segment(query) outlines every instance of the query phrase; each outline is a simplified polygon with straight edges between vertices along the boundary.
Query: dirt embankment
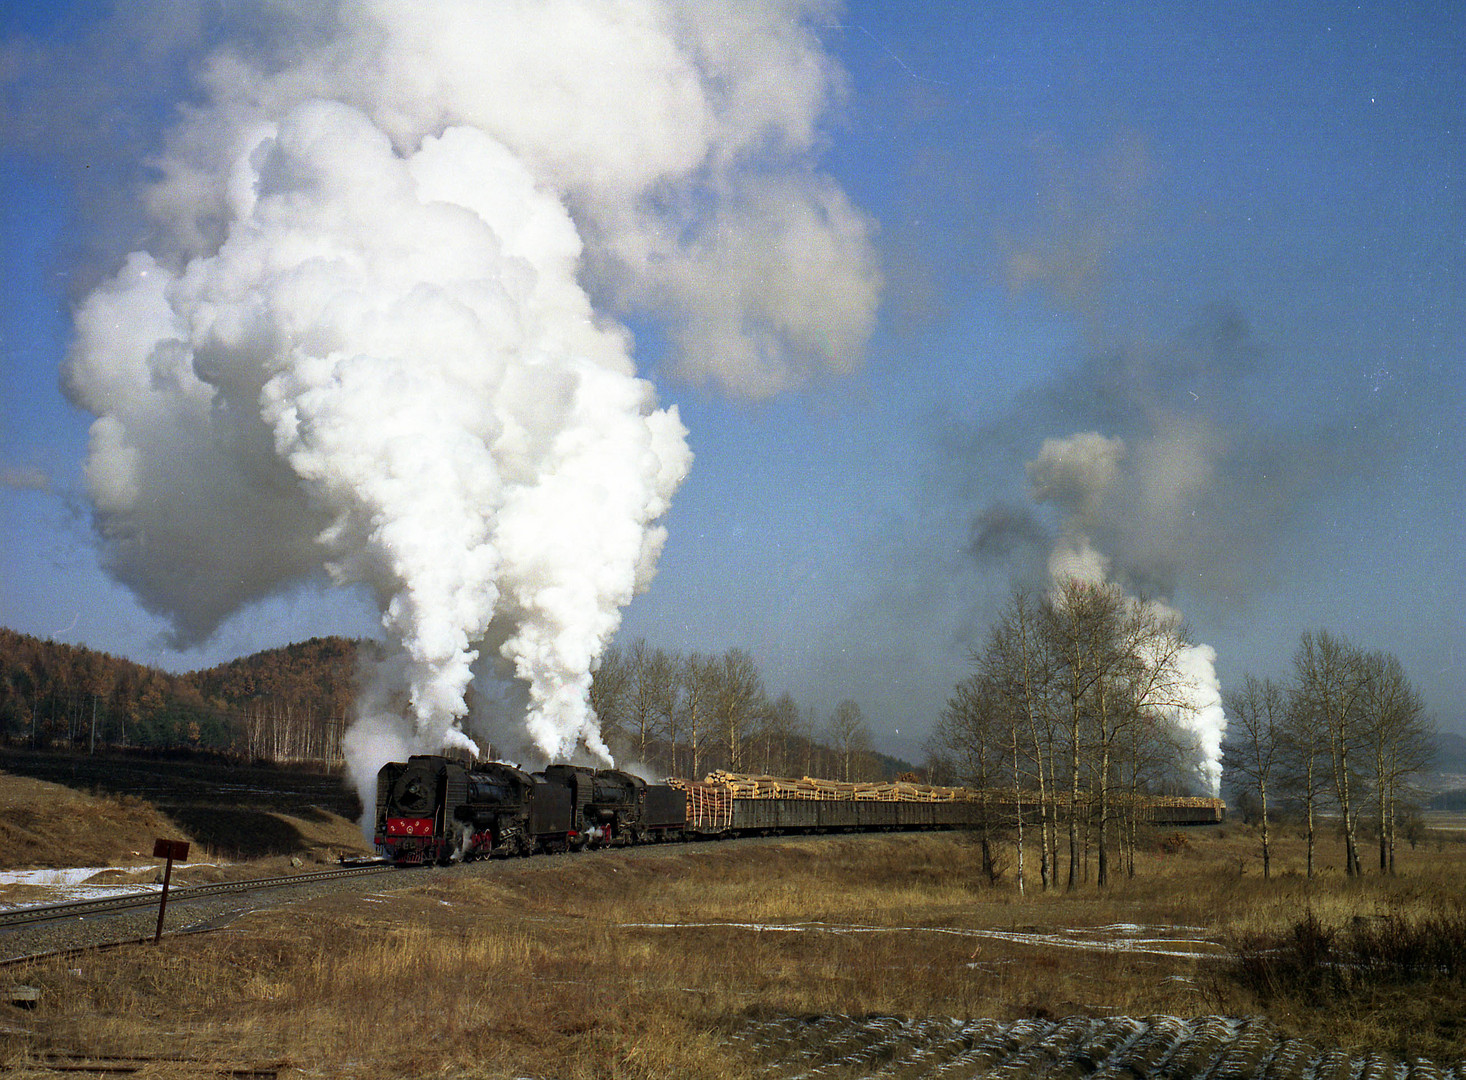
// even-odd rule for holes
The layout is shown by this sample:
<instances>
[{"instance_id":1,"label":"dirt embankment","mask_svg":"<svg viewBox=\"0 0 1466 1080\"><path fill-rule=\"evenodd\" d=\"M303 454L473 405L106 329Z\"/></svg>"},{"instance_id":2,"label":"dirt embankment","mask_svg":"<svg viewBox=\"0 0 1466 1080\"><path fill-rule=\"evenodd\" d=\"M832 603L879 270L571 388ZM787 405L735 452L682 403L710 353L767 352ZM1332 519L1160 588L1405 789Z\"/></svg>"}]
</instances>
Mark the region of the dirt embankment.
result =
<instances>
[{"instance_id":1,"label":"dirt embankment","mask_svg":"<svg viewBox=\"0 0 1466 1080\"><path fill-rule=\"evenodd\" d=\"M0 869L130 865L150 861L155 837L186 839L192 844L191 861L290 860L333 863L338 856L363 854L367 849L355 820L360 804L337 776L292 770L238 769L220 764L11 752L0 755Z\"/></svg>"},{"instance_id":2,"label":"dirt embankment","mask_svg":"<svg viewBox=\"0 0 1466 1080\"><path fill-rule=\"evenodd\" d=\"M92 795L31 778L0 773L0 865L8 869L87 866L104 866L150 858L155 837L176 837L180 828L146 801L126 796Z\"/></svg>"}]
</instances>

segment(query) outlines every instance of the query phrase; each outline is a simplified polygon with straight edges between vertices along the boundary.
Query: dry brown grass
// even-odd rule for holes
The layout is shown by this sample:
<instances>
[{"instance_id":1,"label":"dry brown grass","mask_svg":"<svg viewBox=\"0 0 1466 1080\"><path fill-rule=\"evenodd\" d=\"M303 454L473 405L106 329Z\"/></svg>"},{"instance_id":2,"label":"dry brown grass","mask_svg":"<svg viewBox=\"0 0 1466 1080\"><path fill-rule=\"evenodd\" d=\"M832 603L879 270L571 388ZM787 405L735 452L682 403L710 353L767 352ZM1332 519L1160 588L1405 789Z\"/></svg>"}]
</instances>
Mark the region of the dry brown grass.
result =
<instances>
[{"instance_id":1,"label":"dry brown grass","mask_svg":"<svg viewBox=\"0 0 1466 1080\"><path fill-rule=\"evenodd\" d=\"M150 856L154 837L161 835L177 836L179 828L147 802L127 796L83 793L54 783L0 773L0 847L6 868L92 866L104 866L141 851Z\"/></svg>"},{"instance_id":2,"label":"dry brown grass","mask_svg":"<svg viewBox=\"0 0 1466 1080\"><path fill-rule=\"evenodd\" d=\"M835 1013L970 1017L1271 1012L1285 1029L1325 1044L1392 1047L1450 1057L1463 1009L1440 985L1428 990L1438 1021L1421 1028L1426 1003L1396 988L1366 1000L1264 1002L1231 976L1220 945L1198 945L1180 957L1133 948L1138 939L1187 942L1286 930L1304 909L1329 919L1429 908L1466 879L1466 850L1458 844L1405 856L1397 879L1308 880L1289 872L1267 883L1247 860L1256 842L1244 829L1193 832L1184 852L1165 856L1153 840L1136 877L1106 890L1017 894L1010 877L995 887L980 880L971 843L956 835L885 836L716 844L519 861L413 880L402 891L316 902L254 916L230 932L40 964L11 976L44 988L42 1008L7 1021L30 1032L0 1036L9 1062L61 1048L135 1055L166 1040L182 1054L237 1063L281 1062L362 1076L441 1075L700 1078L739 1075L749 1067L722 1037L752 1017Z\"/></svg>"}]
</instances>

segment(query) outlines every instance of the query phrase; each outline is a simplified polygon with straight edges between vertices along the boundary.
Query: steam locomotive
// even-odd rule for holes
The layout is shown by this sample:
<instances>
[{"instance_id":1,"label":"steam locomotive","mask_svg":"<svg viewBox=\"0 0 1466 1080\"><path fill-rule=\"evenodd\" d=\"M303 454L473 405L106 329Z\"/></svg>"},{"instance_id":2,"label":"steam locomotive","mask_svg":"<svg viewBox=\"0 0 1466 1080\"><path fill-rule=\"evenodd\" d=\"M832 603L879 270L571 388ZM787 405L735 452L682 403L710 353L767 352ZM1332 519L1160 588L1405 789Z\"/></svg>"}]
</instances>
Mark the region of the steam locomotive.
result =
<instances>
[{"instance_id":1,"label":"steam locomotive","mask_svg":"<svg viewBox=\"0 0 1466 1080\"><path fill-rule=\"evenodd\" d=\"M442 863L502 855L508 856L576 850L589 846L615 846L680 837L687 825L685 792L666 785L652 785L626 772L556 764L533 774L499 762L466 764L440 756L417 755L405 763L388 763L378 773L375 844L387 857L398 863Z\"/></svg>"}]
</instances>

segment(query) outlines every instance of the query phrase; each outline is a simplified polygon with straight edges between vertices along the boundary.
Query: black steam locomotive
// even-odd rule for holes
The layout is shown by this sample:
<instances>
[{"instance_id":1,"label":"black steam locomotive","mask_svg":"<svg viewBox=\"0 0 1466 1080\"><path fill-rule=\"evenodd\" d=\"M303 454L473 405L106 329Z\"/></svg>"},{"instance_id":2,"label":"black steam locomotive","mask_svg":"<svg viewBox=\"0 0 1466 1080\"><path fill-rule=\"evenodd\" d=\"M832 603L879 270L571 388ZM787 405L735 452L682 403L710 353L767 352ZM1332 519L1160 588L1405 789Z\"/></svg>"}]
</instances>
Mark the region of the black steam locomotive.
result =
<instances>
[{"instance_id":1,"label":"black steam locomotive","mask_svg":"<svg viewBox=\"0 0 1466 1080\"><path fill-rule=\"evenodd\" d=\"M663 785L651 785L628 773L557 764L535 774L498 762L466 764L439 756L423 755L383 766L378 775L375 843L389 858L400 863L465 861L494 855L520 855L647 842L681 834L686 825L686 800L683 792Z\"/></svg>"}]
</instances>

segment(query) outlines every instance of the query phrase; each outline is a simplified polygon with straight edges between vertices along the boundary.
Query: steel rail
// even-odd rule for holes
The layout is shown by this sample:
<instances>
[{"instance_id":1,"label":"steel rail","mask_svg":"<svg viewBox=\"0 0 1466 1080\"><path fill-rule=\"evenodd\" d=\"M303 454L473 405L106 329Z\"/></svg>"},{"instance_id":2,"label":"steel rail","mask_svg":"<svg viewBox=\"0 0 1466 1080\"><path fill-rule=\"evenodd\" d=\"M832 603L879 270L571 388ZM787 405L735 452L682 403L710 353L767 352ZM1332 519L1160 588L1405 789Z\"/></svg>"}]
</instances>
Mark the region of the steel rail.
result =
<instances>
[{"instance_id":1,"label":"steel rail","mask_svg":"<svg viewBox=\"0 0 1466 1080\"><path fill-rule=\"evenodd\" d=\"M115 896L45 905L33 905L0 911L0 928L14 927L78 917L95 913L109 913L157 905L161 896L157 891L128 893ZM279 877L213 883L170 889L169 899L175 903L211 896L282 887L338 878L368 875L396 871L397 867L385 863L358 867L347 867Z\"/></svg>"}]
</instances>

